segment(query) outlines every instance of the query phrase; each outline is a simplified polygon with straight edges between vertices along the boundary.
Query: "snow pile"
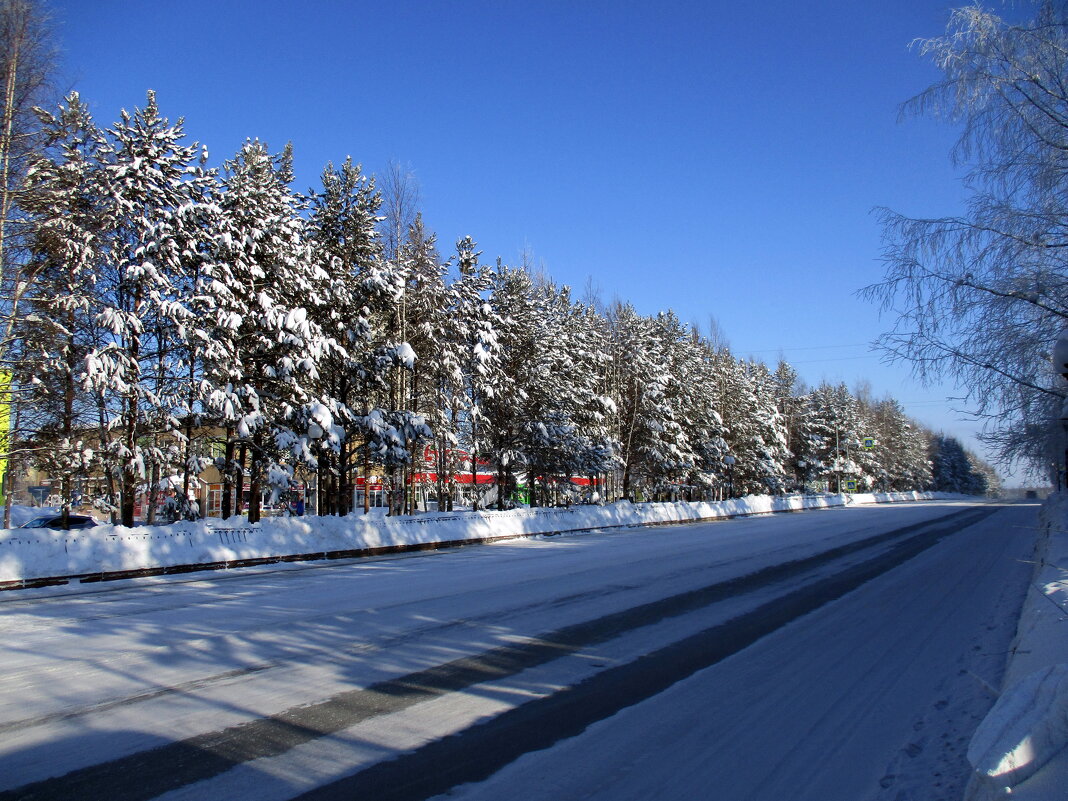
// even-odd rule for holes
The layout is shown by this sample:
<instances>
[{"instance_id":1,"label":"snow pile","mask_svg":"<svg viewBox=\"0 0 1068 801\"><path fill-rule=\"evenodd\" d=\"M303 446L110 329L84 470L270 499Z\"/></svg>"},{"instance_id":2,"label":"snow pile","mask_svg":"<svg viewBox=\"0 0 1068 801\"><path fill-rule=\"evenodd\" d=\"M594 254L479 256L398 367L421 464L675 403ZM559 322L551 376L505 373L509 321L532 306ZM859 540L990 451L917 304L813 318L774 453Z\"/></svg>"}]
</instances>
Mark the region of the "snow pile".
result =
<instances>
[{"instance_id":1,"label":"snow pile","mask_svg":"<svg viewBox=\"0 0 1068 801\"><path fill-rule=\"evenodd\" d=\"M978 774L990 783L1003 787L1012 787L1033 775L1064 747L1068 739L1068 665L1056 663L1033 673L1004 692L976 732L968 749L968 758Z\"/></svg>"},{"instance_id":2,"label":"snow pile","mask_svg":"<svg viewBox=\"0 0 1068 801\"><path fill-rule=\"evenodd\" d=\"M132 528L105 526L67 532L42 529L0 530L0 584L50 578L87 576L194 566L219 567L252 562L339 557L546 534L626 526L643 526L865 503L921 500L936 497L931 493L874 494L807 496L754 496L711 503L616 503L608 505L423 514L409 517L387 517L382 514L314 517L269 518L250 526L240 517L224 521L183 522L170 525Z\"/></svg>"},{"instance_id":3,"label":"snow pile","mask_svg":"<svg viewBox=\"0 0 1068 801\"><path fill-rule=\"evenodd\" d=\"M1043 535L1036 550L1035 575L1020 620L1000 698L976 730L967 753L975 772L966 796L969 801L983 801L1008 794L1026 801L1060 801L1065 798L1068 781L1068 492L1050 497L1042 512Z\"/></svg>"}]
</instances>

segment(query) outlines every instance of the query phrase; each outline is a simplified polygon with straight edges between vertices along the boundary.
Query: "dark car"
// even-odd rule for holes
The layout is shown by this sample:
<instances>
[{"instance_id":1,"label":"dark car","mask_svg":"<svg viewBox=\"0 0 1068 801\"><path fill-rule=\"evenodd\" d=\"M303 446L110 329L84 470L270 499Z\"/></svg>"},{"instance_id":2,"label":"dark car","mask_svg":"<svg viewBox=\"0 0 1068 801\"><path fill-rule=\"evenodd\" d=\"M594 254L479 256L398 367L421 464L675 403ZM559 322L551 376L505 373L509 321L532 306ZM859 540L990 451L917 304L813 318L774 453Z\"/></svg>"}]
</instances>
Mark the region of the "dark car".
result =
<instances>
[{"instance_id":1,"label":"dark car","mask_svg":"<svg viewBox=\"0 0 1068 801\"><path fill-rule=\"evenodd\" d=\"M72 530L92 527L97 525L97 521L90 516L73 514L69 515L67 527L63 527L63 519L61 514L52 514L29 520L19 528L45 528L63 530L64 528Z\"/></svg>"}]
</instances>

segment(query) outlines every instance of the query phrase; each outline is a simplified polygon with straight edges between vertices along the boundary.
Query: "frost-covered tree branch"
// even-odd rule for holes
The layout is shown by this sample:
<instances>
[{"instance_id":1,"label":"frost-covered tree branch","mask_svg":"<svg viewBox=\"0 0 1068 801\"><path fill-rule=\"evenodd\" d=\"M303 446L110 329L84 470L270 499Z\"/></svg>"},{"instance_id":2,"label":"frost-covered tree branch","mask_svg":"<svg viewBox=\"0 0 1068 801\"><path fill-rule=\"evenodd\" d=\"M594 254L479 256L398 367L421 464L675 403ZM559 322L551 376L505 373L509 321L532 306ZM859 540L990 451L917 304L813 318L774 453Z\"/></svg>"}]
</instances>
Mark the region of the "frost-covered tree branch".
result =
<instances>
[{"instance_id":1,"label":"frost-covered tree branch","mask_svg":"<svg viewBox=\"0 0 1068 801\"><path fill-rule=\"evenodd\" d=\"M978 415L987 418L985 436L994 444L1013 442L999 453L1004 459L1021 459L1039 471L1046 460L1046 436L1033 436L1033 449L1020 448L1019 438L1006 436L1010 430L1035 432L1050 423L1044 396L1061 394L1047 356L1068 319L1068 181L1068 21L1063 3L1040 2L1031 21L1013 26L979 4L953 11L945 36L917 41L918 49L944 72L945 78L904 105L904 113L930 114L963 125L952 157L967 170L967 184L973 190L964 216L938 219L913 219L885 208L878 213L884 228L885 279L862 292L898 318L892 330L879 341L890 358L910 361L921 379L952 378Z\"/></svg>"}]
</instances>

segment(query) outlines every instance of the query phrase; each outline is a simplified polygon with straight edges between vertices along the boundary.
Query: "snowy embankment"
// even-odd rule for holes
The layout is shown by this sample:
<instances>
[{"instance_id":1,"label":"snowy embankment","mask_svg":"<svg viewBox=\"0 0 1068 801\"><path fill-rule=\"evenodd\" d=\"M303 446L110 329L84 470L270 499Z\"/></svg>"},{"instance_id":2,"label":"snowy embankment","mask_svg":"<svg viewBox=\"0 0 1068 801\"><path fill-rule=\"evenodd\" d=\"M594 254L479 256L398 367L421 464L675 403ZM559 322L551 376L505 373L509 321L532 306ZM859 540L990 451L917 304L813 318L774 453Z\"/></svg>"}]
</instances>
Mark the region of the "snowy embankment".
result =
<instances>
[{"instance_id":1,"label":"snowy embankment","mask_svg":"<svg viewBox=\"0 0 1068 801\"><path fill-rule=\"evenodd\" d=\"M66 532L41 529L0 530L0 588L9 589L55 580L114 578L130 575L171 572L311 559L334 558L435 548L535 535L616 527L670 524L756 514L824 508L849 504L932 499L942 493L891 493L812 496L755 496L712 503L615 503L609 505L424 514L408 517L354 514L344 517L302 517L268 518L252 526L237 517L223 523L200 521L152 527L99 526L92 529Z\"/></svg>"},{"instance_id":2,"label":"snowy embankment","mask_svg":"<svg viewBox=\"0 0 1068 801\"><path fill-rule=\"evenodd\" d=\"M999 698L974 735L967 754L975 771L965 797L969 801L985 801L1007 795L1025 801L1062 801L1068 793L1068 604L1068 493L1059 493L1046 501L1040 518L1043 529L1035 555L1035 573L1021 616Z\"/></svg>"}]
</instances>

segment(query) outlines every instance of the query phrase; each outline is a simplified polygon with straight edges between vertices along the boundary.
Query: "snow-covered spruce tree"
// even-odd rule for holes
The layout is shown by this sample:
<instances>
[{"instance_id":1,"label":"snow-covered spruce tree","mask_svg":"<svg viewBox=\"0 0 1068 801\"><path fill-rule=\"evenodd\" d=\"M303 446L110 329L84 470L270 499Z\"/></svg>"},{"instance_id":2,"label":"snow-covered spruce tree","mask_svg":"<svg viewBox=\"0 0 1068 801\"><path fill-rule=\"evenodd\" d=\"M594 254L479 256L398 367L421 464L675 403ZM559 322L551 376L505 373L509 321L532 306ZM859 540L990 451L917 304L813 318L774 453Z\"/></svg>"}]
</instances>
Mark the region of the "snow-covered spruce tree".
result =
<instances>
[{"instance_id":1,"label":"snow-covered spruce tree","mask_svg":"<svg viewBox=\"0 0 1068 801\"><path fill-rule=\"evenodd\" d=\"M931 487L932 477L932 466L927 445L930 437L929 432L920 424L910 418L896 435L901 443L901 462L900 473L894 473L890 488L900 490L923 490Z\"/></svg>"},{"instance_id":2,"label":"snow-covered spruce tree","mask_svg":"<svg viewBox=\"0 0 1068 801\"><path fill-rule=\"evenodd\" d=\"M729 423L736 400L734 389L737 362L731 353L728 346L714 338L705 338L703 345L705 364L703 370L706 383L703 392L719 420L718 427L723 442L716 443L713 458L709 463L709 478L719 478L712 488L717 498L730 497L736 494L737 457L732 448L733 438Z\"/></svg>"},{"instance_id":3,"label":"snow-covered spruce tree","mask_svg":"<svg viewBox=\"0 0 1068 801\"><path fill-rule=\"evenodd\" d=\"M19 407L17 440L34 443L30 461L58 481L64 516L69 513L76 478L86 479L96 462L96 454L107 441L106 421L96 397L84 391L80 381L85 358L101 337L95 318L98 309L95 289L106 240L102 164L109 146L77 95L71 95L55 114L40 112L41 126L44 137L42 153L30 165L20 199L28 228L28 253L22 273L34 290L22 296L23 310L14 322L14 386ZM100 433L100 442L90 439L94 429Z\"/></svg>"},{"instance_id":4,"label":"snow-covered spruce tree","mask_svg":"<svg viewBox=\"0 0 1068 801\"><path fill-rule=\"evenodd\" d=\"M827 411L829 390L825 382L821 387L807 391L799 396L795 419L796 430L791 441L795 475L800 487L804 491L829 488L836 489L836 485L831 476L836 452L837 426Z\"/></svg>"},{"instance_id":5,"label":"snow-covered spruce tree","mask_svg":"<svg viewBox=\"0 0 1068 801\"><path fill-rule=\"evenodd\" d=\"M235 359L229 364L213 363L210 379L215 388L209 399L209 411L227 433L226 476L229 490L239 479L243 455L247 457L250 492L249 520L259 520L261 490L268 486L275 494L289 488L295 464L315 466L313 443L333 433L324 413L330 407L314 394L320 361L338 347L309 316L307 308L318 304L326 277L307 247L298 199L290 190L292 153L288 146L279 156L272 156L264 143L249 140L225 167L219 204L223 220L215 242L217 260L226 264L233 283L226 298L228 310L237 324L230 334ZM224 515L230 511L224 489Z\"/></svg>"},{"instance_id":6,"label":"snow-covered spruce tree","mask_svg":"<svg viewBox=\"0 0 1068 801\"><path fill-rule=\"evenodd\" d=\"M356 418L361 443L356 453L364 468L365 480L374 465L389 478L390 501L389 510L390 515L405 513L408 509L407 471L420 444L431 439L432 434L422 415L405 408L400 408L402 386L398 375L410 376L416 362L416 354L407 342L398 342L389 337L371 352L362 377L366 387L369 410ZM365 492L365 511L370 500Z\"/></svg>"},{"instance_id":7,"label":"snow-covered spruce tree","mask_svg":"<svg viewBox=\"0 0 1068 801\"><path fill-rule=\"evenodd\" d=\"M992 496L998 494L1001 489L1001 481L995 469L988 463L968 449L967 453L974 477L974 482L972 486L972 494Z\"/></svg>"},{"instance_id":8,"label":"snow-covered spruce tree","mask_svg":"<svg viewBox=\"0 0 1068 801\"><path fill-rule=\"evenodd\" d=\"M199 475L214 461L209 452L210 439L204 436L204 426L218 423L209 402L217 389L209 379L221 374L220 365L232 365L236 359L233 335L241 320L236 310L243 308L234 295L235 281L228 262L219 258L218 236L226 231L218 201L223 191L216 172L205 168L207 149L201 154L201 163L191 171L189 184L193 201L182 207L180 213L189 229L199 229L200 234L182 254L182 270L176 282L187 303L189 318L176 328L176 346L174 350L178 417L182 422L182 435L179 439L182 459L180 500L188 499L199 480Z\"/></svg>"},{"instance_id":9,"label":"snow-covered spruce tree","mask_svg":"<svg viewBox=\"0 0 1068 801\"><path fill-rule=\"evenodd\" d=\"M452 510L457 493L457 477L461 471L470 468L469 458L461 449L461 439L469 418L466 412L468 402L469 330L463 313L470 303L465 304L460 292L472 284L472 279L460 276L449 282L450 262L439 259L433 235L428 235L418 214L409 232L406 248L410 265L408 290L406 297L413 348L419 355L412 374L413 406L424 418L430 432L430 444L423 465L434 477L432 483L437 505L440 510Z\"/></svg>"},{"instance_id":10,"label":"snow-covered spruce tree","mask_svg":"<svg viewBox=\"0 0 1068 801\"><path fill-rule=\"evenodd\" d=\"M883 462L887 452L876 447L878 439L875 428L874 413L875 402L872 397L870 385L861 381L853 395L856 401L858 418L855 462L859 470L858 490L874 490L884 485L883 480L886 474Z\"/></svg>"}]
</instances>

